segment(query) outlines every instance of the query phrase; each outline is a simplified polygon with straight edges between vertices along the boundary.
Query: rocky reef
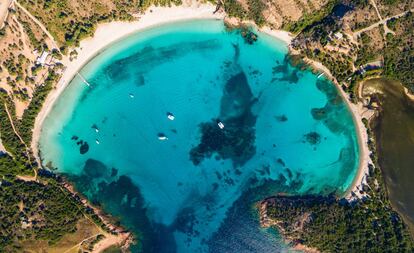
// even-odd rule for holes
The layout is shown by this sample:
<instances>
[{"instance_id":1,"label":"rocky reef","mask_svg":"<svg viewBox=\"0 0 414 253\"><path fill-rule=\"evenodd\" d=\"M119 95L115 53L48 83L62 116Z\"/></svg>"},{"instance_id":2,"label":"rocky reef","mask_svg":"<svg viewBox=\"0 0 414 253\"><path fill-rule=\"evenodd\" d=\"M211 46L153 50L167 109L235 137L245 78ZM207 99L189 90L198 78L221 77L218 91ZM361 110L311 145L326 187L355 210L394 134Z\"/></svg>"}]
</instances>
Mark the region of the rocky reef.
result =
<instances>
[{"instance_id":1,"label":"rocky reef","mask_svg":"<svg viewBox=\"0 0 414 253\"><path fill-rule=\"evenodd\" d=\"M251 108L257 99L253 95L244 72L240 72L230 78L226 84L223 91L223 96L221 100L220 114L218 118L200 125L202 135L200 143L190 151L190 158L194 165L198 165L205 158L211 157L215 152L218 159L231 159L234 165L242 165L255 155L256 149L254 145L255 137L255 131L254 127L256 122L256 116L252 113ZM218 125L223 123L222 128Z\"/></svg>"}]
</instances>

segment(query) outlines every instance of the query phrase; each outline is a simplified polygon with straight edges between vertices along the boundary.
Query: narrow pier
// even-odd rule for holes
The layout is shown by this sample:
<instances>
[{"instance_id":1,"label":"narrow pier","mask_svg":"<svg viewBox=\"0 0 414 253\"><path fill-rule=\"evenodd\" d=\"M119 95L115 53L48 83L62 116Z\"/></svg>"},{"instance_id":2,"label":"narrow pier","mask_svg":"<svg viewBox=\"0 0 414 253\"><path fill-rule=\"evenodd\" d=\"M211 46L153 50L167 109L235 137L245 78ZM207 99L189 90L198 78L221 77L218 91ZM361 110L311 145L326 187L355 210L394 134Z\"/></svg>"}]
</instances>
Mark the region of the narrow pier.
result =
<instances>
[{"instance_id":1,"label":"narrow pier","mask_svg":"<svg viewBox=\"0 0 414 253\"><path fill-rule=\"evenodd\" d=\"M78 72L77 73L77 74L88 87L90 87L90 85L86 79Z\"/></svg>"},{"instance_id":2,"label":"narrow pier","mask_svg":"<svg viewBox=\"0 0 414 253\"><path fill-rule=\"evenodd\" d=\"M319 79L320 78L324 76L324 73L320 73L322 74L319 74L317 78Z\"/></svg>"}]
</instances>

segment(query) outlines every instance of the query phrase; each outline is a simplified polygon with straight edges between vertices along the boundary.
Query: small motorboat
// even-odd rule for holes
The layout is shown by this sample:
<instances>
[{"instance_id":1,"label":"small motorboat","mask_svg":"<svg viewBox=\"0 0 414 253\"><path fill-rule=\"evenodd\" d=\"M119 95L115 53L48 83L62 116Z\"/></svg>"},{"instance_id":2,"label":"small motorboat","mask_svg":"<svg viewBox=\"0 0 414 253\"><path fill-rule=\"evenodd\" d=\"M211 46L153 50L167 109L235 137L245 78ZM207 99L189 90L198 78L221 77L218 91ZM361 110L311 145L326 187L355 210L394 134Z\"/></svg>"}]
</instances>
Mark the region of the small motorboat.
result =
<instances>
[{"instance_id":1,"label":"small motorboat","mask_svg":"<svg viewBox=\"0 0 414 253\"><path fill-rule=\"evenodd\" d=\"M222 129L224 128L224 124L220 121L218 121L217 124L221 130Z\"/></svg>"},{"instance_id":2,"label":"small motorboat","mask_svg":"<svg viewBox=\"0 0 414 253\"><path fill-rule=\"evenodd\" d=\"M134 94L130 93L129 96L130 98L134 98Z\"/></svg>"},{"instance_id":3,"label":"small motorboat","mask_svg":"<svg viewBox=\"0 0 414 253\"><path fill-rule=\"evenodd\" d=\"M175 117L171 112L167 112L167 118L172 121L176 118Z\"/></svg>"},{"instance_id":4,"label":"small motorboat","mask_svg":"<svg viewBox=\"0 0 414 253\"><path fill-rule=\"evenodd\" d=\"M162 141L168 140L168 138L165 134L161 133L158 134L158 139Z\"/></svg>"},{"instance_id":5,"label":"small motorboat","mask_svg":"<svg viewBox=\"0 0 414 253\"><path fill-rule=\"evenodd\" d=\"M97 143L95 144L98 144L99 146L100 142L97 138L95 142Z\"/></svg>"},{"instance_id":6,"label":"small motorboat","mask_svg":"<svg viewBox=\"0 0 414 253\"><path fill-rule=\"evenodd\" d=\"M97 134L99 131L99 129L96 124L93 124L92 126L92 130L93 128Z\"/></svg>"}]
</instances>

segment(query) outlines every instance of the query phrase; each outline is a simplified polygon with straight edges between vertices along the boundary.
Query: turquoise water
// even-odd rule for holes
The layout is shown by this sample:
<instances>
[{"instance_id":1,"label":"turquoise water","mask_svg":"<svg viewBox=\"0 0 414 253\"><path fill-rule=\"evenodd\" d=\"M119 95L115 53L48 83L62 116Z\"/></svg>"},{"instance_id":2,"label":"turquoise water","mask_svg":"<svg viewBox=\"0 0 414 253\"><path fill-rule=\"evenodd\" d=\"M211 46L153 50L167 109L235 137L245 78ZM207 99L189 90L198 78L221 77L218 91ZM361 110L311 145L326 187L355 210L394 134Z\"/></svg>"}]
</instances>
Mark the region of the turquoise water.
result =
<instances>
[{"instance_id":1,"label":"turquoise water","mask_svg":"<svg viewBox=\"0 0 414 253\"><path fill-rule=\"evenodd\" d=\"M76 187L92 201L101 204L106 211L119 217L122 224L133 230L140 240L139 248L146 252L278 252L286 249L276 232L259 228L254 203L260 199L279 192L287 192L296 194L342 192L352 183L358 161L357 139L351 115L332 84L306 70L299 69L288 64L286 44L259 32L259 40L252 45L246 44L239 33L226 31L221 21L199 20L160 26L130 36L104 50L80 71L91 85L87 87L78 76L71 82L44 123L40 144L40 149L44 164L51 164L73 181ZM167 119L167 113L174 114L174 120ZM224 123L223 130L218 126L218 122Z\"/></svg>"}]
</instances>

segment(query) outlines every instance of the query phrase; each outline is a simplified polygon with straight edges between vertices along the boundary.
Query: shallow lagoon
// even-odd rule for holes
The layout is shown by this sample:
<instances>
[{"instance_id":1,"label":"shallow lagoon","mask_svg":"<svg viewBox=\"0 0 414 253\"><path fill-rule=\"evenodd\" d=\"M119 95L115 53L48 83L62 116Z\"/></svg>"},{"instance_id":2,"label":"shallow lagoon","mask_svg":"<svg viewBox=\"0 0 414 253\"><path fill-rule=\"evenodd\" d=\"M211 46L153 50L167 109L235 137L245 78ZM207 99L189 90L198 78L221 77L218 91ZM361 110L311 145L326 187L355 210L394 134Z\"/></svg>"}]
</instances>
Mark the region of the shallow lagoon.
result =
<instances>
[{"instance_id":1,"label":"shallow lagoon","mask_svg":"<svg viewBox=\"0 0 414 253\"><path fill-rule=\"evenodd\" d=\"M285 249L276 232L260 229L254 209L254 202L277 192L288 192L294 194L344 192L352 182L358 162L358 146L352 117L331 82L318 78L308 70L301 70L290 65L287 59L287 48L283 43L261 33L257 42L252 45L246 44L239 33L226 31L222 22L213 20L199 20L171 24L150 29L128 37L106 49L80 71L92 86L86 86L78 76L71 82L44 123L40 144L44 164L51 164L73 181L78 189L94 202L100 203L106 211L119 217L122 223L137 234L144 252L273 252ZM174 113L174 121L167 118L167 112ZM161 134L169 139L162 141L157 137ZM218 122L225 124L223 130L218 126Z\"/></svg>"},{"instance_id":2,"label":"shallow lagoon","mask_svg":"<svg viewBox=\"0 0 414 253\"><path fill-rule=\"evenodd\" d=\"M370 79L364 83L363 95L372 97L373 101L378 101L381 107L378 117L371 123L375 134L376 142L378 153L378 161L384 176L390 200L393 206L405 219L413 235L414 233L414 187L412 183L412 179L414 175L413 167L414 161L414 157L412 153L414 146L414 104L405 94L402 85L397 82L385 79Z\"/></svg>"}]
</instances>

